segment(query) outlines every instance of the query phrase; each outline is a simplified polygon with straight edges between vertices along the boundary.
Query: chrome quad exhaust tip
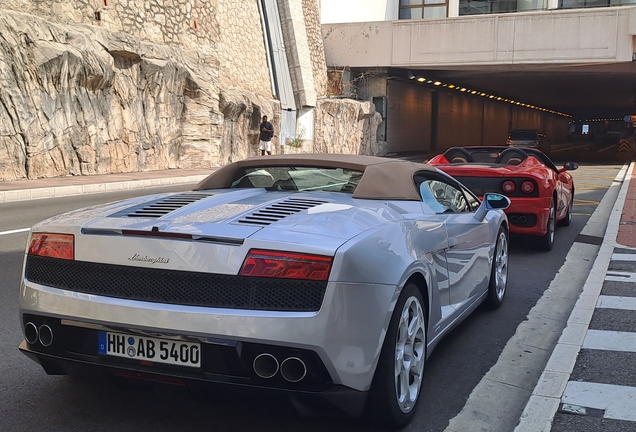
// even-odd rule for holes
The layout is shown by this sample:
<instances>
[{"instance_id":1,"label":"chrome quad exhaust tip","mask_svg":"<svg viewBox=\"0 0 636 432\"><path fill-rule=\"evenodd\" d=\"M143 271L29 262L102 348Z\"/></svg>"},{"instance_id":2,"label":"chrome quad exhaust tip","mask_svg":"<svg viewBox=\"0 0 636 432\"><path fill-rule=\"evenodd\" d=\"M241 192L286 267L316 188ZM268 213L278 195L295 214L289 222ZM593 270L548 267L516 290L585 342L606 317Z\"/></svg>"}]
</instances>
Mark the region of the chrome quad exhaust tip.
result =
<instances>
[{"instance_id":1,"label":"chrome quad exhaust tip","mask_svg":"<svg viewBox=\"0 0 636 432\"><path fill-rule=\"evenodd\" d=\"M253 362L253 369L256 374L260 377L266 379L272 378L278 373L279 369L279 363L277 359L271 354L267 353L262 353L255 358Z\"/></svg>"},{"instance_id":2,"label":"chrome quad exhaust tip","mask_svg":"<svg viewBox=\"0 0 636 432\"><path fill-rule=\"evenodd\" d=\"M39 336L38 328L35 324L31 322L27 322L24 328L24 333L26 341L30 344L34 344L37 343Z\"/></svg>"},{"instance_id":3,"label":"chrome quad exhaust tip","mask_svg":"<svg viewBox=\"0 0 636 432\"><path fill-rule=\"evenodd\" d=\"M52 329L47 325L45 324L40 326L39 331L39 340L41 344L45 347L49 347L52 344L53 340L53 334Z\"/></svg>"},{"instance_id":4,"label":"chrome quad exhaust tip","mask_svg":"<svg viewBox=\"0 0 636 432\"><path fill-rule=\"evenodd\" d=\"M280 368L281 374L285 380L289 382L294 383L301 381L306 376L307 370L305 363L300 359L296 357L289 357L282 362Z\"/></svg>"}]
</instances>

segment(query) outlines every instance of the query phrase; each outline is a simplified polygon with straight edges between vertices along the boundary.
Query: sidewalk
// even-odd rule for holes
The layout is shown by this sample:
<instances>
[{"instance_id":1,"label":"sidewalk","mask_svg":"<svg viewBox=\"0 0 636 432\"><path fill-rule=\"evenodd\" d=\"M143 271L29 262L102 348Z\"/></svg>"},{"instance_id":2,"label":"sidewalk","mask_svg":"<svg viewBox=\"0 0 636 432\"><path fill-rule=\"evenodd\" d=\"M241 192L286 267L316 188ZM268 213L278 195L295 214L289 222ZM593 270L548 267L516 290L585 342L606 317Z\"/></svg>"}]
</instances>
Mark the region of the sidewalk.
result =
<instances>
[{"instance_id":1,"label":"sidewalk","mask_svg":"<svg viewBox=\"0 0 636 432\"><path fill-rule=\"evenodd\" d=\"M601 248L579 298L564 330L525 408L515 432L607 432L636 431L636 175L633 162L629 168L610 218Z\"/></svg>"},{"instance_id":2,"label":"sidewalk","mask_svg":"<svg viewBox=\"0 0 636 432\"><path fill-rule=\"evenodd\" d=\"M169 170L85 176L72 176L52 178L0 182L0 203L34 199L58 197L135 189L147 188L182 184L197 183L218 168L214 167L205 169L177 169Z\"/></svg>"}]
</instances>

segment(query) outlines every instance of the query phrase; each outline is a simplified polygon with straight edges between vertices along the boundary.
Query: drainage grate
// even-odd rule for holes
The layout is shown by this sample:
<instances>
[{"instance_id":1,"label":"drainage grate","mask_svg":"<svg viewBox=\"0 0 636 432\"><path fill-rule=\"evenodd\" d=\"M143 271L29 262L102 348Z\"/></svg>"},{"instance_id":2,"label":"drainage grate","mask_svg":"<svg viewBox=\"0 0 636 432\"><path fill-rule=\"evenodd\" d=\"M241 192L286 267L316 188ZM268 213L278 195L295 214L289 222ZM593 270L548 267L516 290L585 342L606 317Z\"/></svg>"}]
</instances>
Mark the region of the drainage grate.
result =
<instances>
[{"instance_id":1,"label":"drainage grate","mask_svg":"<svg viewBox=\"0 0 636 432\"><path fill-rule=\"evenodd\" d=\"M159 218L176 210L200 200L215 195L212 193L183 193L168 197L130 207L110 215L110 217L125 217L148 218Z\"/></svg>"},{"instance_id":2,"label":"drainage grate","mask_svg":"<svg viewBox=\"0 0 636 432\"><path fill-rule=\"evenodd\" d=\"M329 201L313 199L289 198L258 210L238 220L238 223L245 224L250 224L262 226L269 225L286 217L322 204L328 203Z\"/></svg>"}]
</instances>

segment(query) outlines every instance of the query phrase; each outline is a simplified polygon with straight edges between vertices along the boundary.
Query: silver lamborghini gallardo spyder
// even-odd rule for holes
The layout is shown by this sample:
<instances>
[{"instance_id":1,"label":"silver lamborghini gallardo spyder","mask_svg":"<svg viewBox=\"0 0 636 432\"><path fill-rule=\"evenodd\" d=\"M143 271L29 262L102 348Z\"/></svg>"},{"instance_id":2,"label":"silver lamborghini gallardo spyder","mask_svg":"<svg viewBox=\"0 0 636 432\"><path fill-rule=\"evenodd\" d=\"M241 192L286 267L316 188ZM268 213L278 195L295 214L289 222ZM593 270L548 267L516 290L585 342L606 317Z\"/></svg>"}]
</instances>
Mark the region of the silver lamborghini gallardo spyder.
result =
<instances>
[{"instance_id":1,"label":"silver lamborghini gallardo spyder","mask_svg":"<svg viewBox=\"0 0 636 432\"><path fill-rule=\"evenodd\" d=\"M511 203L504 195L486 194L482 203L466 187L432 166L387 158L322 154L273 156L247 159L218 169L189 192L154 195L73 211L41 222L32 228L26 251L20 298L20 317L25 338L19 349L51 374L102 374L200 386L238 385L283 394L302 411L327 410L358 416L366 412L397 428L408 423L420 398L425 361L441 338L484 301L492 308L500 307L506 290L508 259L508 223L503 210Z\"/></svg>"}]
</instances>

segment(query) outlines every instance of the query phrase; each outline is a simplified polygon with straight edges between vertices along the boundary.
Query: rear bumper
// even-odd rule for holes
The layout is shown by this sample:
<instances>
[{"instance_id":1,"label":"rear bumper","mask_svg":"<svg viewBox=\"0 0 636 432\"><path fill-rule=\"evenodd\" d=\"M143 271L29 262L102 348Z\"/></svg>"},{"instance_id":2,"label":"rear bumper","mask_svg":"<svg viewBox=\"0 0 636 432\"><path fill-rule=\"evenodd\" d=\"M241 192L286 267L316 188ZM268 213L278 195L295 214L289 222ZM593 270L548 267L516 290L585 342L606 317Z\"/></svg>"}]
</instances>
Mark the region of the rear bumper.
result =
<instances>
[{"instance_id":1,"label":"rear bumper","mask_svg":"<svg viewBox=\"0 0 636 432\"><path fill-rule=\"evenodd\" d=\"M552 199L550 197L544 198L513 198L511 205L505 212L508 216L510 233L515 234L541 236L547 232L547 224L549 216L550 207ZM527 218L536 220L534 224L530 226L526 223L514 222L519 219L522 214Z\"/></svg>"},{"instance_id":2,"label":"rear bumper","mask_svg":"<svg viewBox=\"0 0 636 432\"><path fill-rule=\"evenodd\" d=\"M44 322L62 326L62 334L67 333L70 337L90 341L79 352L90 356L97 349L96 333L77 334L77 324L71 330L61 323L68 321L84 324L83 328L98 328L126 334L150 335L156 337L180 338L194 342L212 340L247 346L267 347L313 353L323 366L332 383L363 392L370 389L377 362L377 355L382 345L395 300L396 286L374 284L328 283L322 307L318 312L287 312L210 308L146 302L85 294L40 285L24 280L21 290L20 311L23 327L32 316L42 320L35 323L39 326ZM78 352L74 347L67 351ZM86 361L94 362L90 357Z\"/></svg>"},{"instance_id":3,"label":"rear bumper","mask_svg":"<svg viewBox=\"0 0 636 432\"><path fill-rule=\"evenodd\" d=\"M336 414L352 417L358 417L362 415L366 402L368 392L360 392L344 386L332 385L320 391L307 391L290 389L272 388L234 381L213 376L201 377L194 377L185 373L160 371L156 370L150 371L142 366L128 365L115 365L102 364L98 359L82 358L78 356L62 356L39 351L23 340L19 347L20 351L34 361L41 365L48 374L55 375L73 375L94 378L98 377L107 378L119 377L127 379L134 379L154 382L167 385L176 385L199 390L215 390L218 394L219 386L227 391L240 387L242 391L250 391L260 396L269 397L274 396L287 398L301 414L312 415Z\"/></svg>"}]
</instances>

